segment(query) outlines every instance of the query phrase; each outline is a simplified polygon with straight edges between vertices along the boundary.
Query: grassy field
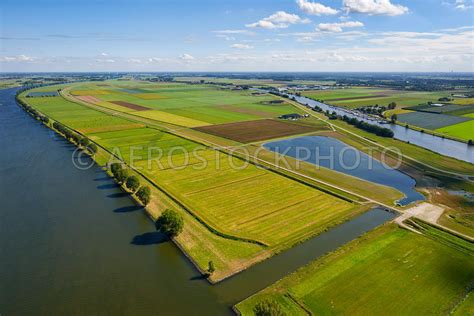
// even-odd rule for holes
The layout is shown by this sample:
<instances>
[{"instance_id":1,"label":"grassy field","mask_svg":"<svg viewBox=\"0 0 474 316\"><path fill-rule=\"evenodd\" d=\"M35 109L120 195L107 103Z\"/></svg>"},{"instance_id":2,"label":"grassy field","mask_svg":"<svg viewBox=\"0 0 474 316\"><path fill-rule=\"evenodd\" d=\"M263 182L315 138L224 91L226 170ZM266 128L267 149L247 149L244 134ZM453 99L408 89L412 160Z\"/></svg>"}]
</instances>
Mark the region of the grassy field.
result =
<instances>
[{"instance_id":1,"label":"grassy field","mask_svg":"<svg viewBox=\"0 0 474 316\"><path fill-rule=\"evenodd\" d=\"M302 93L305 96L315 99L321 99L330 104L352 108L356 108L361 106L376 105L376 104L386 106L392 102L396 102L398 107L402 107L413 106L430 101L434 102L443 97L449 97L452 91L430 92L404 91L378 88L364 87L353 87L351 88L328 90L320 90L306 91Z\"/></svg>"},{"instance_id":2,"label":"grassy field","mask_svg":"<svg viewBox=\"0 0 474 316\"><path fill-rule=\"evenodd\" d=\"M146 115L140 111L149 110L146 114L148 118L176 125L188 127L254 120L265 118L274 118L280 115L296 112L294 108L287 104L267 104L271 100L275 100L275 97L268 95L254 95L252 91L235 90L209 85L192 85L177 83L153 83L155 84L133 81L122 82L112 81L106 86L95 84L88 84L76 85L71 91L72 95L77 96L86 101L84 98L95 99L95 104L99 105L104 104L107 108L107 104L124 105L121 109L116 107L116 110L141 115ZM134 109L138 111L129 111ZM96 101L106 102L101 103Z\"/></svg>"},{"instance_id":3,"label":"grassy field","mask_svg":"<svg viewBox=\"0 0 474 316\"><path fill-rule=\"evenodd\" d=\"M425 112L413 112L411 113L399 114L397 120L402 123L417 126L423 128L433 130L437 130L452 127L457 125L469 123L470 118L460 116L456 116L441 114L437 114Z\"/></svg>"},{"instance_id":4,"label":"grassy field","mask_svg":"<svg viewBox=\"0 0 474 316\"><path fill-rule=\"evenodd\" d=\"M240 160L206 147L187 139L119 117L106 114L58 97L24 99L49 117L77 130L133 166L167 196L180 201L172 207L179 210L189 221L190 230L179 238L180 245L204 270L209 260L214 261L217 271L213 277L217 279L225 277L349 218L364 211L369 207L352 203L270 171L258 168L251 164L245 164ZM213 231L241 238L256 240L269 246L265 247L242 241L232 240L218 236ZM164 203L158 191L155 203ZM205 222L211 230L198 221ZM147 111L137 111L136 115Z\"/></svg>"},{"instance_id":5,"label":"grassy field","mask_svg":"<svg viewBox=\"0 0 474 316\"><path fill-rule=\"evenodd\" d=\"M474 281L474 265L473 254L457 250L450 245L441 243L436 240L404 230L390 224L377 229L301 269L237 305L240 312L244 315L253 315L252 310L256 303L264 299L274 299L290 315L308 315L302 307L317 315L360 315L447 314L467 296L466 288ZM456 238L455 242L464 243Z\"/></svg>"},{"instance_id":6,"label":"grassy field","mask_svg":"<svg viewBox=\"0 0 474 316\"><path fill-rule=\"evenodd\" d=\"M457 138L462 139L467 141L471 139L474 139L474 119L470 119L472 120L464 122L457 124L448 126L436 129L435 131L441 133Z\"/></svg>"}]
</instances>

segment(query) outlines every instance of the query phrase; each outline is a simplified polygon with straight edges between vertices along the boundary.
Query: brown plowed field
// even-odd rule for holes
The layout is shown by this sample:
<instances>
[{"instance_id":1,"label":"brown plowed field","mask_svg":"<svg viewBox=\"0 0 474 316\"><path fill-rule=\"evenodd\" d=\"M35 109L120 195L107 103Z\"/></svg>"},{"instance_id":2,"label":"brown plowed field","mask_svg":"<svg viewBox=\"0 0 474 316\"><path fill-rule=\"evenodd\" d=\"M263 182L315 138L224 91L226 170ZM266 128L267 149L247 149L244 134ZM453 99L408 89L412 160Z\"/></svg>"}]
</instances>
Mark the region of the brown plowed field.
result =
<instances>
[{"instance_id":1,"label":"brown plowed field","mask_svg":"<svg viewBox=\"0 0 474 316\"><path fill-rule=\"evenodd\" d=\"M138 105L131 103L123 101L111 101L111 103L132 109L138 111L144 111L149 110L151 109L140 105Z\"/></svg>"},{"instance_id":2,"label":"brown plowed field","mask_svg":"<svg viewBox=\"0 0 474 316\"><path fill-rule=\"evenodd\" d=\"M300 125L269 119L260 120L240 122L198 127L194 128L196 130L213 135L244 143L252 142L281 137L305 133L306 133L318 130L313 127Z\"/></svg>"}]
</instances>

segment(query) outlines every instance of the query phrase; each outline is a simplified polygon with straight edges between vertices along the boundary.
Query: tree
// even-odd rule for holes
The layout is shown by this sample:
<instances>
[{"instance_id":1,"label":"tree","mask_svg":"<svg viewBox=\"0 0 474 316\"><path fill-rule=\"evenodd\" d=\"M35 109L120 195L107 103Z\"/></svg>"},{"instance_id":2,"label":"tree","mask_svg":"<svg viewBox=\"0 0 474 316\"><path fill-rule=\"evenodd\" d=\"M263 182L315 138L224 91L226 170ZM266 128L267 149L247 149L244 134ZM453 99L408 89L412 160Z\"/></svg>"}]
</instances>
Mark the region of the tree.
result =
<instances>
[{"instance_id":1,"label":"tree","mask_svg":"<svg viewBox=\"0 0 474 316\"><path fill-rule=\"evenodd\" d=\"M157 220L155 224L157 229L171 237L174 237L180 234L183 229L184 223L183 218L175 211L168 209L167 208Z\"/></svg>"},{"instance_id":2,"label":"tree","mask_svg":"<svg viewBox=\"0 0 474 316\"><path fill-rule=\"evenodd\" d=\"M97 153L98 148L96 144L94 143L90 143L87 147L87 148L90 152L90 153L94 154Z\"/></svg>"},{"instance_id":3,"label":"tree","mask_svg":"<svg viewBox=\"0 0 474 316\"><path fill-rule=\"evenodd\" d=\"M115 176L116 180L121 184L125 183L129 175L127 170L123 169L121 169L117 171L114 176Z\"/></svg>"},{"instance_id":4,"label":"tree","mask_svg":"<svg viewBox=\"0 0 474 316\"><path fill-rule=\"evenodd\" d=\"M88 138L84 137L80 138L78 142L80 146L84 147L85 149L90 143L90 142Z\"/></svg>"},{"instance_id":5,"label":"tree","mask_svg":"<svg viewBox=\"0 0 474 316\"><path fill-rule=\"evenodd\" d=\"M468 145L472 146L474 144L472 139L469 139L468 141Z\"/></svg>"},{"instance_id":6,"label":"tree","mask_svg":"<svg viewBox=\"0 0 474 316\"><path fill-rule=\"evenodd\" d=\"M256 304L253 310L256 316L283 316L287 314L282 310L280 306L276 301L272 300L263 300Z\"/></svg>"},{"instance_id":7,"label":"tree","mask_svg":"<svg viewBox=\"0 0 474 316\"><path fill-rule=\"evenodd\" d=\"M209 261L208 266L208 267L207 271L209 275L213 274L215 271L215 267L213 261Z\"/></svg>"},{"instance_id":8,"label":"tree","mask_svg":"<svg viewBox=\"0 0 474 316\"><path fill-rule=\"evenodd\" d=\"M135 176L129 176L126 182L126 187L132 191L132 192L136 192L139 189L140 185L139 179Z\"/></svg>"},{"instance_id":9,"label":"tree","mask_svg":"<svg viewBox=\"0 0 474 316\"><path fill-rule=\"evenodd\" d=\"M112 173L114 176L115 178L115 176L117 172L117 171L122 169L122 165L119 163L112 163L110 167L110 169Z\"/></svg>"},{"instance_id":10,"label":"tree","mask_svg":"<svg viewBox=\"0 0 474 316\"><path fill-rule=\"evenodd\" d=\"M391 109L389 110L394 109L395 109L397 105L396 102L391 102L390 104L389 102L388 109Z\"/></svg>"},{"instance_id":11,"label":"tree","mask_svg":"<svg viewBox=\"0 0 474 316\"><path fill-rule=\"evenodd\" d=\"M151 198L151 191L149 187L145 186L143 186L138 190L136 194L139 200L145 205L146 205L150 202Z\"/></svg>"},{"instance_id":12,"label":"tree","mask_svg":"<svg viewBox=\"0 0 474 316\"><path fill-rule=\"evenodd\" d=\"M398 118L397 113L396 115L395 113L391 115L391 122L394 123L396 122Z\"/></svg>"}]
</instances>

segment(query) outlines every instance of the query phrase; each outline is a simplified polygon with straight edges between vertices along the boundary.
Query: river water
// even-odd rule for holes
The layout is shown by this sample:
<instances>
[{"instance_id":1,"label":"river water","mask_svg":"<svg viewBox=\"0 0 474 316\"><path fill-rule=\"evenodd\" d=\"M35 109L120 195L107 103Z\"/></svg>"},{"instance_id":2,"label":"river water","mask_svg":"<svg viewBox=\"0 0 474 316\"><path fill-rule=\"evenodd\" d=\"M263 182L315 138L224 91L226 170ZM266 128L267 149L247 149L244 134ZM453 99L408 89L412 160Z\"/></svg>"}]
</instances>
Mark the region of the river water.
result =
<instances>
[{"instance_id":1,"label":"river water","mask_svg":"<svg viewBox=\"0 0 474 316\"><path fill-rule=\"evenodd\" d=\"M74 168L71 159L74 148L53 132L40 124L14 104L15 89L0 90L0 202L0 315L151 315L230 315L232 305L267 286L301 266L357 237L361 234L393 218L395 215L378 209L372 210L237 275L215 286L209 285L174 244L155 232L154 226L141 209L109 179L98 166L84 171Z\"/></svg>"},{"instance_id":2,"label":"river water","mask_svg":"<svg viewBox=\"0 0 474 316\"><path fill-rule=\"evenodd\" d=\"M334 111L340 115L346 115L349 117L354 117L372 124L379 125L391 129L394 133L394 138L422 147L446 156L451 157L468 162L474 163L474 146L470 146L465 143L428 134L429 133L422 133L418 131L395 124L380 124L360 116L356 116L350 112L343 109L325 104L305 97L301 97L294 95L290 95L290 97L295 97L296 101L304 105L308 105L311 107L318 106L324 110Z\"/></svg>"}]
</instances>

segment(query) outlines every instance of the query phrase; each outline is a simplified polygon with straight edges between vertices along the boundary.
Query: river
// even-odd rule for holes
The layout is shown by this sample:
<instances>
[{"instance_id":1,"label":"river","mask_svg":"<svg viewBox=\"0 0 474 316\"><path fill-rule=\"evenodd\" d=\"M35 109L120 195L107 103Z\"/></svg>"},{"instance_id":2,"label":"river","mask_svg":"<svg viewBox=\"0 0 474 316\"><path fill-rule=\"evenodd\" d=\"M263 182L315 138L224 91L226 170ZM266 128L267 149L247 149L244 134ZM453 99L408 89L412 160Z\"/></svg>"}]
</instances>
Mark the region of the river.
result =
<instances>
[{"instance_id":1,"label":"river","mask_svg":"<svg viewBox=\"0 0 474 316\"><path fill-rule=\"evenodd\" d=\"M74 147L32 118L14 104L15 89L0 90L0 145L3 151L0 155L0 267L0 315L83 315L87 314L140 315L158 314L165 315L230 315L232 305L271 284L301 266L357 237L361 234L393 218L395 215L378 209L372 210L214 286L207 282L174 244L155 231L153 224L139 207L115 185L98 166L85 171L74 168L71 159Z\"/></svg>"},{"instance_id":2,"label":"river","mask_svg":"<svg viewBox=\"0 0 474 316\"><path fill-rule=\"evenodd\" d=\"M391 129L394 133L394 138L422 147L446 156L455 158L467 162L474 163L474 146L470 146L465 143L424 133L395 124L379 124L372 120L367 119L361 116L357 116L346 110L333 106L328 105L311 99L290 94L290 97L294 97L297 102L311 107L318 106L324 110L334 111L338 114L356 118L367 122L371 124L379 125Z\"/></svg>"}]
</instances>

